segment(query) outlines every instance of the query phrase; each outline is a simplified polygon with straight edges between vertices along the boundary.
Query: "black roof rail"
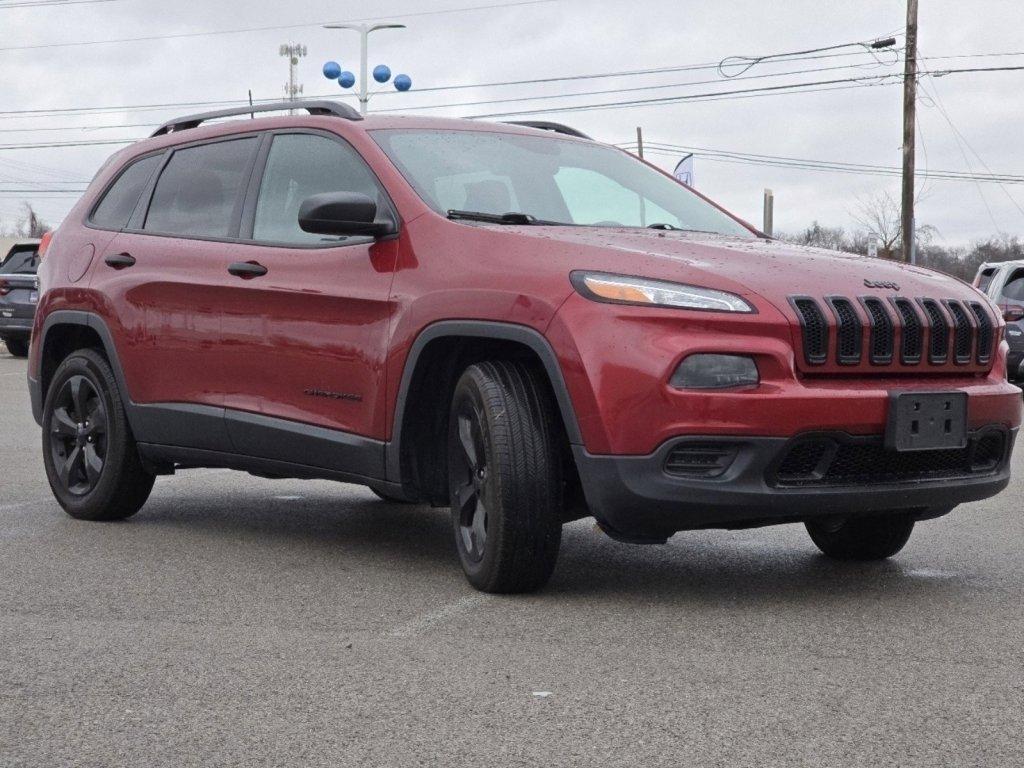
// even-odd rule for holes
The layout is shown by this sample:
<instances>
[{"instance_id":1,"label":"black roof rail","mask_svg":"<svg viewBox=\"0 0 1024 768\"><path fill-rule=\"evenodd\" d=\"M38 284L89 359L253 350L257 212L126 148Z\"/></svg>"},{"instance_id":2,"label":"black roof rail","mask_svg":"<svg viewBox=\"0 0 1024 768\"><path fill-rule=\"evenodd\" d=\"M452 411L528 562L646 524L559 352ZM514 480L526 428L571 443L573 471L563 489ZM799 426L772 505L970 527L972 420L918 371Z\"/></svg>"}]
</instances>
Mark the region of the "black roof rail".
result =
<instances>
[{"instance_id":1,"label":"black roof rail","mask_svg":"<svg viewBox=\"0 0 1024 768\"><path fill-rule=\"evenodd\" d=\"M174 132L194 128L207 121L219 118L239 116L258 113L282 111L299 109L308 111L312 115L330 115L345 119L356 121L364 119L359 112L347 104L323 100L310 101L284 101L226 109L180 117L161 125L150 137L154 137Z\"/></svg>"},{"instance_id":2,"label":"black roof rail","mask_svg":"<svg viewBox=\"0 0 1024 768\"><path fill-rule=\"evenodd\" d=\"M545 121L506 121L506 124L519 126L554 132L561 134L592 141L592 138L578 130L560 123Z\"/></svg>"}]
</instances>

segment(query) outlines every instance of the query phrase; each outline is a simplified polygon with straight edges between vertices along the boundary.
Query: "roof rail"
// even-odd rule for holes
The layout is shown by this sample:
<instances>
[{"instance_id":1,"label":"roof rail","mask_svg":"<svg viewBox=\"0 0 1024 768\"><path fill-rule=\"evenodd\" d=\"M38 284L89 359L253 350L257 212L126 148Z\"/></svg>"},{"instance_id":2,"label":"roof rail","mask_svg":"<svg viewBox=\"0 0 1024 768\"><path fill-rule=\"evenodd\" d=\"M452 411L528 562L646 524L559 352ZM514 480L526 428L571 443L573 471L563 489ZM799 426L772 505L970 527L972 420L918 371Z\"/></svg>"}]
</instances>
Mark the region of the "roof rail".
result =
<instances>
[{"instance_id":1,"label":"roof rail","mask_svg":"<svg viewBox=\"0 0 1024 768\"><path fill-rule=\"evenodd\" d=\"M545 121L506 121L506 124L519 126L554 132L557 133L587 140L593 140L591 137L573 128L560 123Z\"/></svg>"},{"instance_id":2,"label":"roof rail","mask_svg":"<svg viewBox=\"0 0 1024 768\"><path fill-rule=\"evenodd\" d=\"M284 101L220 110L177 118L162 125L150 136L153 137L197 127L202 123L213 119L259 113L300 109L308 111L312 115L331 115L341 118L356 121L364 119L351 105L324 100L310 101Z\"/></svg>"}]
</instances>

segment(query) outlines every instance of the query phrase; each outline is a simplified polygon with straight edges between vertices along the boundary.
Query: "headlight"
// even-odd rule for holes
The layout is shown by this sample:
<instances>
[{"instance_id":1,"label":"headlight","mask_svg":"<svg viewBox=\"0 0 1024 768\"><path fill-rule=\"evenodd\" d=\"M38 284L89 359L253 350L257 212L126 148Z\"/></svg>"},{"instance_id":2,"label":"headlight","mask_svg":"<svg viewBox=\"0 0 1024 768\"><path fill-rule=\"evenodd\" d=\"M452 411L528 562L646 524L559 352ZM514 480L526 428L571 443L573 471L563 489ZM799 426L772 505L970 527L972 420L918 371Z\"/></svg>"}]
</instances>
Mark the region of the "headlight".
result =
<instances>
[{"instance_id":1,"label":"headlight","mask_svg":"<svg viewBox=\"0 0 1024 768\"><path fill-rule=\"evenodd\" d=\"M755 361L746 356L721 354L693 354L682 361L670 380L671 386L680 389L719 389L746 386L753 386L759 384L759 374Z\"/></svg>"},{"instance_id":2,"label":"headlight","mask_svg":"<svg viewBox=\"0 0 1024 768\"><path fill-rule=\"evenodd\" d=\"M570 276L573 285L580 294L589 299L600 302L678 308L697 310L744 313L754 313L754 308L743 299L735 294L701 287L643 278L614 275L605 273L575 271Z\"/></svg>"}]
</instances>

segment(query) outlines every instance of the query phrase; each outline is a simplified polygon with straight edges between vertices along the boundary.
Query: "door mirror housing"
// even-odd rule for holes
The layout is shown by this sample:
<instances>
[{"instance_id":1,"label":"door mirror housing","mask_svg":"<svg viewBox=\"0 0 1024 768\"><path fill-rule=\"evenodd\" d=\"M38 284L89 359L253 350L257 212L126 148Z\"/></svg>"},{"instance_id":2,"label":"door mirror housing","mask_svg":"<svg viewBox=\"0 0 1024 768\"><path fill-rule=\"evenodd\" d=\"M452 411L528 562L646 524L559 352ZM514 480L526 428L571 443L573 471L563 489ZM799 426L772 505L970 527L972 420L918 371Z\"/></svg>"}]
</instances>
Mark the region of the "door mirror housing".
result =
<instances>
[{"instance_id":1,"label":"door mirror housing","mask_svg":"<svg viewBox=\"0 0 1024 768\"><path fill-rule=\"evenodd\" d=\"M299 227L307 233L343 236L366 236L379 237L391 234L395 231L395 224L390 221L377 221L377 205L374 200L363 194L351 192L329 192L311 196L302 202L298 215Z\"/></svg>"}]
</instances>

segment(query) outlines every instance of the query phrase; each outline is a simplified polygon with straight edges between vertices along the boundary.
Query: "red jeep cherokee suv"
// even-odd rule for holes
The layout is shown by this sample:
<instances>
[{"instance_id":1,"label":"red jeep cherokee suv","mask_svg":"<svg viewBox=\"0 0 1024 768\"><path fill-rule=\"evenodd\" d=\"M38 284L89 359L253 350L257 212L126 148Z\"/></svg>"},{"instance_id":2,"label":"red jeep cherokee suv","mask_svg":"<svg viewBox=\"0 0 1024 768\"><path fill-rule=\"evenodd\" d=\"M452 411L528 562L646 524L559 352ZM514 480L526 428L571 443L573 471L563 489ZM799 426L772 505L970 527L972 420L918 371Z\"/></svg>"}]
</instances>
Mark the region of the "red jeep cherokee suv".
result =
<instances>
[{"instance_id":1,"label":"red jeep cherokee suv","mask_svg":"<svg viewBox=\"0 0 1024 768\"><path fill-rule=\"evenodd\" d=\"M39 272L42 290L30 354L29 383L52 492L69 515L93 521L126 518L143 506L157 476L196 466L228 467L267 477L326 478L367 485L385 499L451 507L455 546L470 583L482 590L510 592L539 588L554 570L563 522L591 515L608 535L627 542L661 543L677 531L804 522L819 549L838 558L881 559L901 550L916 523L1006 488L1021 409L1020 391L1006 382L1003 320L984 296L966 284L925 269L774 242L667 175L625 153L553 123L503 124L413 117L361 117L345 105L304 101L255 110L300 109L310 114L202 123L251 111L231 110L175 120L106 163L50 243Z\"/></svg>"}]
</instances>

